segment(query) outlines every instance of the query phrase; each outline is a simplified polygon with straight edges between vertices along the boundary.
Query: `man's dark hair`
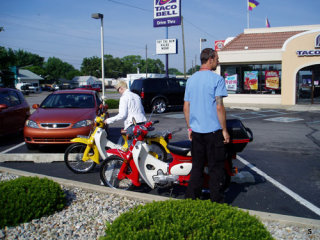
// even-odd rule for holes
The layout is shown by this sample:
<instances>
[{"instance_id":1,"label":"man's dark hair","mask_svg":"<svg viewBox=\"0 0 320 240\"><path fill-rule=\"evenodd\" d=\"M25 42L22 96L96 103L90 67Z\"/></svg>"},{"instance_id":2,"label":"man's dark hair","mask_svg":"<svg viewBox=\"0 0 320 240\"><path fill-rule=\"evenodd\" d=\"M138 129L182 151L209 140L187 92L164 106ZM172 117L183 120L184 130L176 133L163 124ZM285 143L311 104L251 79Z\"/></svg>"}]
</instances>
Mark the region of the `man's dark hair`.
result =
<instances>
[{"instance_id":1,"label":"man's dark hair","mask_svg":"<svg viewBox=\"0 0 320 240\"><path fill-rule=\"evenodd\" d=\"M204 49L203 49L200 56L201 64L205 64L210 58L214 58L216 53L215 50L214 50L211 48L206 48Z\"/></svg>"}]
</instances>

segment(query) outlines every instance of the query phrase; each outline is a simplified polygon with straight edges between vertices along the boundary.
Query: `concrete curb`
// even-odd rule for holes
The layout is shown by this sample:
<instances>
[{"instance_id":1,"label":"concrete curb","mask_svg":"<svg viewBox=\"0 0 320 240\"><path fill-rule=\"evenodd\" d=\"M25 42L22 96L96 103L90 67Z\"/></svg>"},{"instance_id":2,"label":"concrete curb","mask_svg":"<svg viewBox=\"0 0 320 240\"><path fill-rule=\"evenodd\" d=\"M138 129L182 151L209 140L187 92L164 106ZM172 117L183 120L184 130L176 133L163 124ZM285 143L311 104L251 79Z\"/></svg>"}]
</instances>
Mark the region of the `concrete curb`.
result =
<instances>
[{"instance_id":1,"label":"concrete curb","mask_svg":"<svg viewBox=\"0 0 320 240\"><path fill-rule=\"evenodd\" d=\"M44 178L45 177L65 186L81 188L91 192L98 192L117 195L121 197L125 197L135 199L146 202L161 201L165 201L171 198L148 194L114 189L103 186L101 186L74 181L38 174L2 167L0 167L0 172L5 172L21 176L36 176L40 178ZM316 228L320 228L320 220L304 218L296 217L285 215L262 212L244 209L241 210L248 211L250 215L257 216L260 220L265 221L275 221L284 224L288 224L305 227L307 229L312 227Z\"/></svg>"},{"instance_id":2,"label":"concrete curb","mask_svg":"<svg viewBox=\"0 0 320 240\"><path fill-rule=\"evenodd\" d=\"M58 154L16 154L5 153L7 154L0 154L0 162L4 162L17 161L17 162L22 161L28 161L36 163L49 163L57 161L64 161L64 153Z\"/></svg>"}]
</instances>

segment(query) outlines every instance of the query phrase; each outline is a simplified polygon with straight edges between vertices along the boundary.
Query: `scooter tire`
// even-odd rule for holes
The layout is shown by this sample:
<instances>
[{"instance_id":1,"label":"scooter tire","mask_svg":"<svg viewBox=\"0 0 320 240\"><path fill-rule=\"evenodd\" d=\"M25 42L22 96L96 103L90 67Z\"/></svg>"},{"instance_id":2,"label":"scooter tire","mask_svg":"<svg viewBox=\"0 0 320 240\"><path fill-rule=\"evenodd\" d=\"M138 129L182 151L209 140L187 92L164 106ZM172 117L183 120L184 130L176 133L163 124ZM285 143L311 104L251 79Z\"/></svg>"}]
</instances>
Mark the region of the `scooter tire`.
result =
<instances>
[{"instance_id":1,"label":"scooter tire","mask_svg":"<svg viewBox=\"0 0 320 240\"><path fill-rule=\"evenodd\" d=\"M82 143L74 143L67 148L64 155L64 160L67 167L73 172L78 174L82 174L90 172L96 165L95 161L90 160L86 161L82 161L82 157L87 145Z\"/></svg>"},{"instance_id":2,"label":"scooter tire","mask_svg":"<svg viewBox=\"0 0 320 240\"><path fill-rule=\"evenodd\" d=\"M129 190L133 188L133 184L131 180L127 178L120 180L118 178L118 174L122 165L124 161L123 159L117 156L113 155L104 160L100 167L100 178L104 185L114 189ZM127 169L127 173L129 173L132 171L130 166L128 164Z\"/></svg>"},{"instance_id":3,"label":"scooter tire","mask_svg":"<svg viewBox=\"0 0 320 240\"><path fill-rule=\"evenodd\" d=\"M167 153L163 146L160 143L152 141L150 145L149 146L149 150L150 148L149 154L153 155L153 156L162 161L166 162L167 158Z\"/></svg>"}]
</instances>

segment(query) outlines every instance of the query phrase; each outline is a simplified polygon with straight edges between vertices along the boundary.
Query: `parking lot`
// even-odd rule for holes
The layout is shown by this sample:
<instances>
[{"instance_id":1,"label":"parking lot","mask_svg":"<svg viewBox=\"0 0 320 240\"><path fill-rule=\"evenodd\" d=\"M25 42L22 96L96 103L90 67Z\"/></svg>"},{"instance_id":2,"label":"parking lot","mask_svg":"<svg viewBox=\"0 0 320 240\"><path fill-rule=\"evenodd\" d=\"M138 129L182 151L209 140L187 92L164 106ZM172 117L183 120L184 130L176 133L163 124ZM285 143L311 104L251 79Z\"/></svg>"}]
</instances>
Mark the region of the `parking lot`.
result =
<instances>
[{"instance_id":1,"label":"parking lot","mask_svg":"<svg viewBox=\"0 0 320 240\"><path fill-rule=\"evenodd\" d=\"M320 219L320 164L319 160L320 140L320 112L311 112L289 111L282 109L274 109L244 110L227 108L227 115L228 119L237 118L253 131L254 141L249 144L243 152L239 153L238 158L234 163L239 169L239 174L233 180L231 186L226 193L226 199L227 203L241 208L309 218ZM100 184L98 167L91 173L83 175L76 175L68 170L62 161L65 147L52 146L39 148L38 150L29 151L25 146L21 134L0 140L1 161L0 166L12 168L59 177L96 184ZM172 141L186 140L187 135L183 114L179 108L164 114L155 115L151 118L160 120L156 130L163 131L169 130L174 133ZM26 98L30 105L38 103L40 98L45 97L45 92L38 95L31 95ZM55 160L49 163L34 163L31 159L47 159L51 155L57 156ZM110 126L115 140L118 136L122 122ZM155 190L144 189L139 191L168 196L169 192L164 190L159 191ZM174 188L173 196L179 198L183 197L184 188ZM16 161L7 161L14 155ZM21 161L24 157L27 161Z\"/></svg>"}]
</instances>

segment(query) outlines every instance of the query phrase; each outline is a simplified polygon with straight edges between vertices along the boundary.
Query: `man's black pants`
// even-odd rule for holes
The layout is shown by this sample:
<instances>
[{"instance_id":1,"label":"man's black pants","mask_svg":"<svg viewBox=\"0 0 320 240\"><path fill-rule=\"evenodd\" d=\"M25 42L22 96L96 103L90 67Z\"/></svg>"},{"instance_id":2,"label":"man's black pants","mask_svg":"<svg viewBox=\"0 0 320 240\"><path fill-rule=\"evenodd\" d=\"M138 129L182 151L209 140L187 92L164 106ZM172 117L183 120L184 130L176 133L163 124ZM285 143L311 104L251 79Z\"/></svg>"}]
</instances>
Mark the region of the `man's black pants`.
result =
<instances>
[{"instance_id":1,"label":"man's black pants","mask_svg":"<svg viewBox=\"0 0 320 240\"><path fill-rule=\"evenodd\" d=\"M200 198L201 194L202 187L204 182L204 177L203 173L205 165L207 162L210 178L209 183L210 195L211 201L222 203L224 200L224 190L225 172L224 167L225 153L225 149L224 138L221 130L211 133L200 133L192 132L192 151L191 149L193 163L190 180L186 193L185 197L188 198L195 199Z\"/></svg>"}]
</instances>

